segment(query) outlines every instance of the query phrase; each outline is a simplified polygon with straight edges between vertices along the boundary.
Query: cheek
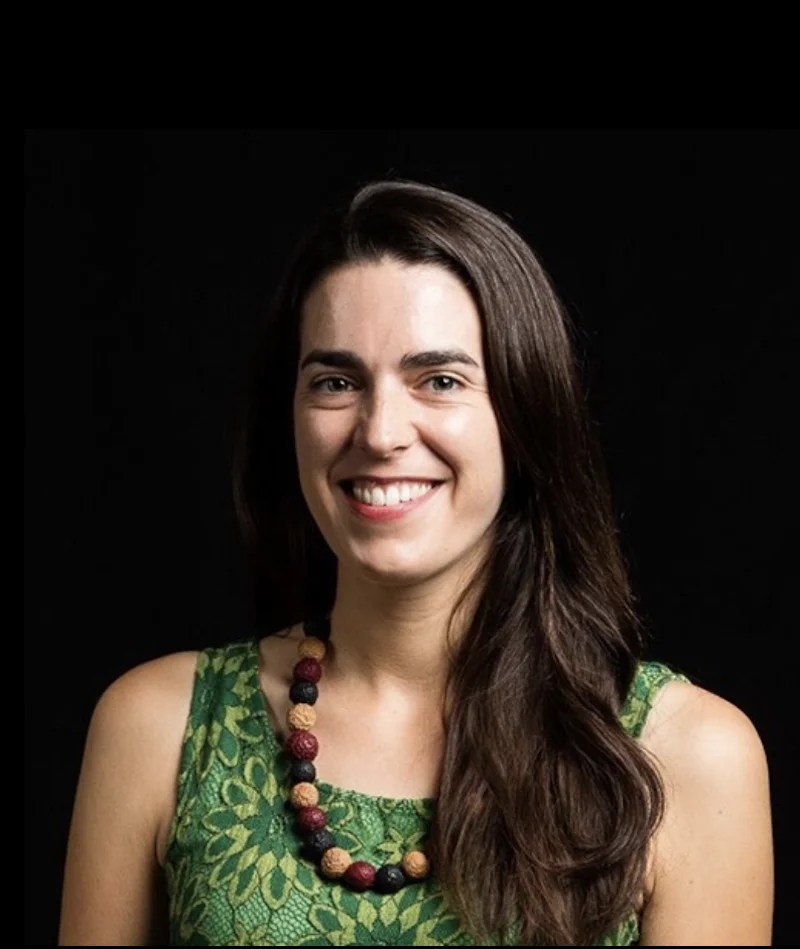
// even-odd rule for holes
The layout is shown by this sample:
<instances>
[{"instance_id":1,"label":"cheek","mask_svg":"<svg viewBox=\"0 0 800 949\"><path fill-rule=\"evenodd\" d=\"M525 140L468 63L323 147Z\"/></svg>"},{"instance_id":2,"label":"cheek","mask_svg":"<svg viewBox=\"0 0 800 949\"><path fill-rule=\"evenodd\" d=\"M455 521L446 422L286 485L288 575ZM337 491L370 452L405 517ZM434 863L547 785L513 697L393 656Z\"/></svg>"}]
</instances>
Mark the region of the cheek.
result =
<instances>
[{"instance_id":1,"label":"cheek","mask_svg":"<svg viewBox=\"0 0 800 949\"><path fill-rule=\"evenodd\" d=\"M309 424L309 418L302 413L295 412L294 423L294 429L295 451L301 485L306 488L313 476L314 469L319 459L320 449L319 436L313 425Z\"/></svg>"},{"instance_id":2,"label":"cheek","mask_svg":"<svg viewBox=\"0 0 800 949\"><path fill-rule=\"evenodd\" d=\"M451 465L463 474L469 474L475 481L483 486L487 494L495 493L497 480L502 480L504 476L504 468L499 430L495 416L492 412L456 414L447 420L447 424L440 429L441 443Z\"/></svg>"},{"instance_id":3,"label":"cheek","mask_svg":"<svg viewBox=\"0 0 800 949\"><path fill-rule=\"evenodd\" d=\"M451 496L455 511L463 520L464 529L471 531L477 525L484 526L493 520L502 503L505 490L505 469L499 432L494 415L467 413L468 418L448 420L448 424L436 426L435 437L432 430L429 446L451 470L454 476Z\"/></svg>"},{"instance_id":4,"label":"cheek","mask_svg":"<svg viewBox=\"0 0 800 949\"><path fill-rule=\"evenodd\" d=\"M296 453L301 473L301 478L308 479L325 473L314 469L329 462L337 456L346 437L346 420L342 417L344 413L323 412L317 413L301 413L295 413L295 421L294 425Z\"/></svg>"}]
</instances>

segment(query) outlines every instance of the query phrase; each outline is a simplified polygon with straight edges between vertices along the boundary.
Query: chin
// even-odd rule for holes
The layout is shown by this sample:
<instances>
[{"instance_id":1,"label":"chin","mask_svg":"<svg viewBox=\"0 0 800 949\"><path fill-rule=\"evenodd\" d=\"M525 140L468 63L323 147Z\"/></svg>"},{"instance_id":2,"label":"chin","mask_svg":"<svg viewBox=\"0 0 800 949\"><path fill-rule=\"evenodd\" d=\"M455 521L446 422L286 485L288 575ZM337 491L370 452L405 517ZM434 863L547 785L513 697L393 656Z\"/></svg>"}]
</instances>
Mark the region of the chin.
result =
<instances>
[{"instance_id":1,"label":"chin","mask_svg":"<svg viewBox=\"0 0 800 949\"><path fill-rule=\"evenodd\" d=\"M348 570L353 576L369 583L390 588L410 587L424 583L458 569L458 563L444 562L433 562L417 555L413 557L355 558L347 558Z\"/></svg>"},{"instance_id":2,"label":"chin","mask_svg":"<svg viewBox=\"0 0 800 949\"><path fill-rule=\"evenodd\" d=\"M354 574L367 581L385 586L398 587L413 585L425 581L438 571L425 570L418 562L412 565L408 564L394 564L367 562L362 562L355 565Z\"/></svg>"},{"instance_id":3,"label":"chin","mask_svg":"<svg viewBox=\"0 0 800 949\"><path fill-rule=\"evenodd\" d=\"M433 564L430 559L421 555L419 550L361 550L350 548L336 552L340 567L345 569L350 576L372 582L391 585L402 585L421 581L441 569L442 564Z\"/></svg>"}]
</instances>

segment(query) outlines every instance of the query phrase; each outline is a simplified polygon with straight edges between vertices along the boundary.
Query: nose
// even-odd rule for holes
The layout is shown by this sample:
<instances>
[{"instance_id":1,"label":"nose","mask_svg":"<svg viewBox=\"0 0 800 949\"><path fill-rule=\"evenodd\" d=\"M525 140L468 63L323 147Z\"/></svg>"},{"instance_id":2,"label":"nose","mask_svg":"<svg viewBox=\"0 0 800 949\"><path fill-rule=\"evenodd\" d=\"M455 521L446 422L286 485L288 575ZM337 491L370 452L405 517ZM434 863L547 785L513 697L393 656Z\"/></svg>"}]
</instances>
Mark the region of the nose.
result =
<instances>
[{"instance_id":1,"label":"nose","mask_svg":"<svg viewBox=\"0 0 800 949\"><path fill-rule=\"evenodd\" d=\"M361 405L353 440L356 447L368 454L378 457L385 458L408 447L415 439L415 427L413 419L413 401L404 388L386 385L366 393Z\"/></svg>"}]
</instances>

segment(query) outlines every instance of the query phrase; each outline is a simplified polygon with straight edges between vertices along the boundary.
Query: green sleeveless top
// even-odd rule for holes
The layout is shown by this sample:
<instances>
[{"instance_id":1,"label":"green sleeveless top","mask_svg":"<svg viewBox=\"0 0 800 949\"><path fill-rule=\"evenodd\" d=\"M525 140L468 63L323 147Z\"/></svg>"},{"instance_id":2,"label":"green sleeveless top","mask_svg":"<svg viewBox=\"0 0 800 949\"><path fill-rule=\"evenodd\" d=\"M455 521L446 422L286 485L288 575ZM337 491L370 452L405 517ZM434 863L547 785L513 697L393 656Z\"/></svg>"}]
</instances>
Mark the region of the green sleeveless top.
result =
<instances>
[{"instance_id":1,"label":"green sleeveless top","mask_svg":"<svg viewBox=\"0 0 800 949\"><path fill-rule=\"evenodd\" d=\"M165 867L169 899L170 945L229 946L302 945L311 946L476 945L447 906L434 878L405 887L395 894L357 893L321 878L315 866L299 856L299 841L287 801L288 760L270 722L259 682L258 643L248 641L200 652L180 765L176 810L167 847ZM433 813L434 801L377 797L317 782L321 803L339 842L354 858L380 864L400 861L403 852L421 845ZM622 725L638 738L656 691L666 682L680 677L659 663L642 663L621 714ZM636 945L639 937L638 921L634 914L597 944L613 946Z\"/></svg>"}]
</instances>

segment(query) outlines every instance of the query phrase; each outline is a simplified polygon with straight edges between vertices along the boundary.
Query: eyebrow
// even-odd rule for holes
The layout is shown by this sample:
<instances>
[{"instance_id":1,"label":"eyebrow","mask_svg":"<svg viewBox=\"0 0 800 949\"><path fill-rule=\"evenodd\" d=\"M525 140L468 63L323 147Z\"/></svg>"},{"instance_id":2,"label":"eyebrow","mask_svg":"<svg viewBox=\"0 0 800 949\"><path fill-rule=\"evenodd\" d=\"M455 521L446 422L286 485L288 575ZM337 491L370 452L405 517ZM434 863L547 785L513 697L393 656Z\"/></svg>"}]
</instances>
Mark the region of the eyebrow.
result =
<instances>
[{"instance_id":1,"label":"eyebrow","mask_svg":"<svg viewBox=\"0 0 800 949\"><path fill-rule=\"evenodd\" d=\"M479 364L463 350L456 348L432 350L403 355L400 362L400 368L404 370L411 369L427 368L451 364L462 364L480 368ZM313 363L335 368L356 370L362 372L366 371L366 364L357 354L349 350L335 350L313 349L301 361L300 370Z\"/></svg>"}]
</instances>

